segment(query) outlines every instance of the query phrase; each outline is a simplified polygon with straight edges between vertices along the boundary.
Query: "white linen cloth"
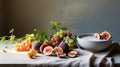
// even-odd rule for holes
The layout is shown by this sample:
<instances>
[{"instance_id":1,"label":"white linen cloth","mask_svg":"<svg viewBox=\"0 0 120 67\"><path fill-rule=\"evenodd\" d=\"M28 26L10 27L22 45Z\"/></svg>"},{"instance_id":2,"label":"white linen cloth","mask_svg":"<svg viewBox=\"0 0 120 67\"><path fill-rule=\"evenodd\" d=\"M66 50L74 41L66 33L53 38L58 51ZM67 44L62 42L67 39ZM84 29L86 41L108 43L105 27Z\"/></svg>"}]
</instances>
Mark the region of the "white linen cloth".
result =
<instances>
[{"instance_id":1,"label":"white linen cloth","mask_svg":"<svg viewBox=\"0 0 120 67\"><path fill-rule=\"evenodd\" d=\"M9 44L9 49L8 49L6 54L3 54L1 50L0 51L0 63L5 63L6 61L6 64L27 64L27 67L113 67L112 57L107 57L108 54L114 49L115 45L116 44L112 44L112 46L106 50L101 52L95 53L90 52L90 51L80 49L78 48L73 50L76 50L78 52L78 56L74 58L70 58L68 57L64 58L60 58L55 56L46 56L42 54L37 54L38 58L37 56L36 59L30 59L26 54L26 52L17 52L11 49L12 48L14 47ZM3 48L5 44L4 44L0 46L2 50L2 48ZM7 55L9 56L6 56Z\"/></svg>"},{"instance_id":2,"label":"white linen cloth","mask_svg":"<svg viewBox=\"0 0 120 67\"><path fill-rule=\"evenodd\" d=\"M52 58L54 57L46 56L47 57L41 56L41 59L37 62L39 63L33 64L35 63L26 65L29 67L115 67L113 66L112 57L106 57L113 49L115 47L114 43L111 47L104 51L96 53L93 53L89 51L80 49L74 49L79 53L78 57L74 58L67 58L63 59L65 58L62 59L57 57ZM44 60L42 64L41 61L43 60ZM46 59L47 58L49 59Z\"/></svg>"}]
</instances>

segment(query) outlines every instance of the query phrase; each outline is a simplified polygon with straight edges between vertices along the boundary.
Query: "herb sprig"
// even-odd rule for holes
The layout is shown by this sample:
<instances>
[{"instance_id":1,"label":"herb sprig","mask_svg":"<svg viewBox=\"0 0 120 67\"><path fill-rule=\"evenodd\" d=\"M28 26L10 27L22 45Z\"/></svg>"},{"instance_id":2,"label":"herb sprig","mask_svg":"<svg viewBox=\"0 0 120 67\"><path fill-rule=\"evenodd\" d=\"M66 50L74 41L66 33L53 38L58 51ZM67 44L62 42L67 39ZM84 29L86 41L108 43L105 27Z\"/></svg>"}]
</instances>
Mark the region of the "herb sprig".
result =
<instances>
[{"instance_id":1,"label":"herb sprig","mask_svg":"<svg viewBox=\"0 0 120 67\"><path fill-rule=\"evenodd\" d=\"M25 34L25 36L18 39L16 37L14 34L14 28L13 28L9 31L10 35L11 36L2 36L0 37L0 41L6 43L7 39L8 40L12 43L16 40L20 42L22 41L20 40L28 39L32 40L30 41L32 42L36 40L37 41L42 41L40 42L47 41L52 37L54 32L58 32L57 31L62 29L63 30L67 30L67 28L61 25L63 24L59 23L56 23L58 22L51 20L53 21L50 21L51 28L52 32L51 30L52 34L49 35L48 36L46 31L41 32L39 29L34 29L34 32L36 33L32 34Z\"/></svg>"},{"instance_id":2,"label":"herb sprig","mask_svg":"<svg viewBox=\"0 0 120 67\"><path fill-rule=\"evenodd\" d=\"M14 34L14 28L13 28L9 31L10 35L11 36L2 36L0 37L0 41L6 43L7 39L8 41L9 39L12 44L15 40L15 36L16 37Z\"/></svg>"}]
</instances>

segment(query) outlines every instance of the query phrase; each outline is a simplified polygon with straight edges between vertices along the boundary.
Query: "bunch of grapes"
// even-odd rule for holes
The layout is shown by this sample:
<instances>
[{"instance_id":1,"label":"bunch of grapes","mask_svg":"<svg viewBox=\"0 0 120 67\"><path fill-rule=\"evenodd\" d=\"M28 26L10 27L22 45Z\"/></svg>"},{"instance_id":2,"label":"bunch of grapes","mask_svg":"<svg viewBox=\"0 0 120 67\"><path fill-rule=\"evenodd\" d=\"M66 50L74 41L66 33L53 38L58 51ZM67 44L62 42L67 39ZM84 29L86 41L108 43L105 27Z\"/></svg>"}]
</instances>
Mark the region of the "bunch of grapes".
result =
<instances>
[{"instance_id":1,"label":"bunch of grapes","mask_svg":"<svg viewBox=\"0 0 120 67\"><path fill-rule=\"evenodd\" d=\"M47 42L51 45L54 46L58 46L59 45L61 41L63 41L68 44L70 48L74 48L75 44L75 41L73 37L72 39L72 36L71 31L67 30L61 30L57 32L53 35L53 37Z\"/></svg>"},{"instance_id":2,"label":"bunch of grapes","mask_svg":"<svg viewBox=\"0 0 120 67\"><path fill-rule=\"evenodd\" d=\"M57 36L53 37L48 41L48 43L49 45L54 46L52 47L58 46L61 41L61 40L62 39Z\"/></svg>"},{"instance_id":3,"label":"bunch of grapes","mask_svg":"<svg viewBox=\"0 0 120 67\"><path fill-rule=\"evenodd\" d=\"M67 37L69 36L65 37L64 38L65 44L66 42L69 46L69 48L74 48L75 46L75 40L71 37Z\"/></svg>"}]
</instances>

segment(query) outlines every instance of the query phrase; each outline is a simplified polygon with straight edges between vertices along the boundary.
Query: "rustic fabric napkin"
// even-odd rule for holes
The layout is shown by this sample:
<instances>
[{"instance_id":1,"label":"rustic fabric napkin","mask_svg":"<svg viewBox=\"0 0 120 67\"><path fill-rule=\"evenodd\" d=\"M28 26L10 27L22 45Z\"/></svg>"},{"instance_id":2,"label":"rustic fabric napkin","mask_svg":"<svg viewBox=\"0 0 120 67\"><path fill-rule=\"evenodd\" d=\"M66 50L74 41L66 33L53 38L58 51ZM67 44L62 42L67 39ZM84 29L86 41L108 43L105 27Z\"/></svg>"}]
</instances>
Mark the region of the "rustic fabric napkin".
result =
<instances>
[{"instance_id":1,"label":"rustic fabric napkin","mask_svg":"<svg viewBox=\"0 0 120 67\"><path fill-rule=\"evenodd\" d=\"M112 57L107 57L108 54L113 50L115 46L112 44L111 47L104 51L96 53L93 53L89 51L80 49L75 49L78 53L79 54L78 57L74 58L68 58L70 57L66 58L61 58L55 57L45 56L39 55L42 56L38 58L41 60L37 60L39 61L32 64L29 64L26 66L31 67L113 67Z\"/></svg>"},{"instance_id":2,"label":"rustic fabric napkin","mask_svg":"<svg viewBox=\"0 0 120 67\"><path fill-rule=\"evenodd\" d=\"M115 47L116 45L113 43L107 50L101 51L103 52L94 53L95 59L94 63L94 67L114 67L113 64L113 58L111 57L107 57L110 53Z\"/></svg>"}]
</instances>

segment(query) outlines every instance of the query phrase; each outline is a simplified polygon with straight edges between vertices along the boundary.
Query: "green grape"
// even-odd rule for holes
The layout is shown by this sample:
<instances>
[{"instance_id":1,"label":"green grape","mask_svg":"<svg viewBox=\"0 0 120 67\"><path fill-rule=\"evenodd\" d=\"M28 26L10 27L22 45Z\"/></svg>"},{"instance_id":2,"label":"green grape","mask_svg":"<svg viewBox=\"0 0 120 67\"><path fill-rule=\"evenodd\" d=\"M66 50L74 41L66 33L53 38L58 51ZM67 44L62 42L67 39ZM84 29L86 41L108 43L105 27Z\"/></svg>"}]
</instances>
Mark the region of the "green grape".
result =
<instances>
[{"instance_id":1,"label":"green grape","mask_svg":"<svg viewBox=\"0 0 120 67\"><path fill-rule=\"evenodd\" d=\"M75 45L73 44L67 44L70 46L68 47L72 49L73 48L74 48Z\"/></svg>"},{"instance_id":2,"label":"green grape","mask_svg":"<svg viewBox=\"0 0 120 67\"><path fill-rule=\"evenodd\" d=\"M59 35L55 34L54 33L53 37L57 37Z\"/></svg>"},{"instance_id":3,"label":"green grape","mask_svg":"<svg viewBox=\"0 0 120 67\"><path fill-rule=\"evenodd\" d=\"M70 44L75 42L74 41L73 39L69 39L69 42Z\"/></svg>"},{"instance_id":4,"label":"green grape","mask_svg":"<svg viewBox=\"0 0 120 67\"><path fill-rule=\"evenodd\" d=\"M63 38L65 36L62 34L58 36L61 38Z\"/></svg>"},{"instance_id":5,"label":"green grape","mask_svg":"<svg viewBox=\"0 0 120 67\"><path fill-rule=\"evenodd\" d=\"M61 33L57 32L56 35L59 36L60 34Z\"/></svg>"},{"instance_id":6,"label":"green grape","mask_svg":"<svg viewBox=\"0 0 120 67\"><path fill-rule=\"evenodd\" d=\"M69 43L68 40L65 40L65 43Z\"/></svg>"},{"instance_id":7,"label":"green grape","mask_svg":"<svg viewBox=\"0 0 120 67\"><path fill-rule=\"evenodd\" d=\"M65 31L64 30L60 30L60 34L64 34Z\"/></svg>"}]
</instances>

